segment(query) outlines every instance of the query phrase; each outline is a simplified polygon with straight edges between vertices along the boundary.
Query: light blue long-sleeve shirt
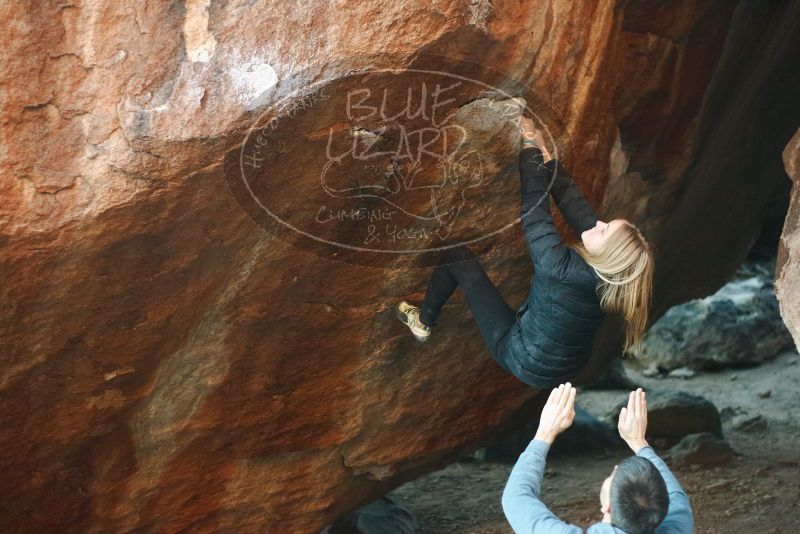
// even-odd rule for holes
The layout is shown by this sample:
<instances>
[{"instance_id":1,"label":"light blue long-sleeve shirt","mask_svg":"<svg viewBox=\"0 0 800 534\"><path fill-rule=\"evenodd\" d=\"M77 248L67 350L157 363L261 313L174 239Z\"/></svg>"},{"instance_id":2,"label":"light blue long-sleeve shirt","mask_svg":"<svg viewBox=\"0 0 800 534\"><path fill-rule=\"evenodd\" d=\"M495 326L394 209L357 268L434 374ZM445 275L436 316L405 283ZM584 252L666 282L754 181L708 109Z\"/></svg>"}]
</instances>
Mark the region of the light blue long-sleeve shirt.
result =
<instances>
[{"instance_id":1,"label":"light blue long-sleeve shirt","mask_svg":"<svg viewBox=\"0 0 800 534\"><path fill-rule=\"evenodd\" d=\"M549 447L545 441L533 440L519 458L511 472L502 497L502 506L507 519L516 534L580 534L584 532L581 528L558 519L540 500L541 484L545 468L546 457ZM666 517L655 534L690 534L693 530L693 515L688 497L676 478L651 447L647 446L639 450L636 454L649 460L656 466L665 481L669 497L669 505ZM591 534L625 534L623 530L608 523L597 523L590 526L586 533Z\"/></svg>"}]
</instances>

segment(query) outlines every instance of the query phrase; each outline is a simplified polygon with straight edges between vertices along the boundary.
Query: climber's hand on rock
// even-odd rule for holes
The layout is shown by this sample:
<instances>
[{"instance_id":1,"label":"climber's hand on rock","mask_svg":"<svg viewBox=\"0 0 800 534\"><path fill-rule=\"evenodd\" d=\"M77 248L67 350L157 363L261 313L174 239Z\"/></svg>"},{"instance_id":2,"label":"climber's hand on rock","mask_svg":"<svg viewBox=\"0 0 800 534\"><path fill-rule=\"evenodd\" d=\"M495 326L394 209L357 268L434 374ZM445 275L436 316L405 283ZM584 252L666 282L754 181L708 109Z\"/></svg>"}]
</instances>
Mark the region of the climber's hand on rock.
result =
<instances>
[{"instance_id":1,"label":"climber's hand on rock","mask_svg":"<svg viewBox=\"0 0 800 534\"><path fill-rule=\"evenodd\" d=\"M634 452L638 452L642 448L648 445L645 437L647 426L647 413L646 394L640 387L637 390L630 393L627 406L622 408L619 418L618 427L619 433L622 438Z\"/></svg>"},{"instance_id":2,"label":"climber's hand on rock","mask_svg":"<svg viewBox=\"0 0 800 534\"><path fill-rule=\"evenodd\" d=\"M551 160L552 156L546 147L543 132L535 128L535 124L532 118L522 117L520 119L520 129L523 140L533 141L542 152L544 158L544 162Z\"/></svg>"},{"instance_id":3,"label":"climber's hand on rock","mask_svg":"<svg viewBox=\"0 0 800 534\"><path fill-rule=\"evenodd\" d=\"M570 427L575 416L574 401L575 403L576 389L568 382L552 390L548 399L542 411L538 429L534 438L544 441L551 445L558 434Z\"/></svg>"},{"instance_id":4,"label":"climber's hand on rock","mask_svg":"<svg viewBox=\"0 0 800 534\"><path fill-rule=\"evenodd\" d=\"M527 117L521 116L519 124L521 134L524 139L532 140L536 141L536 133L537 133L533 119Z\"/></svg>"}]
</instances>

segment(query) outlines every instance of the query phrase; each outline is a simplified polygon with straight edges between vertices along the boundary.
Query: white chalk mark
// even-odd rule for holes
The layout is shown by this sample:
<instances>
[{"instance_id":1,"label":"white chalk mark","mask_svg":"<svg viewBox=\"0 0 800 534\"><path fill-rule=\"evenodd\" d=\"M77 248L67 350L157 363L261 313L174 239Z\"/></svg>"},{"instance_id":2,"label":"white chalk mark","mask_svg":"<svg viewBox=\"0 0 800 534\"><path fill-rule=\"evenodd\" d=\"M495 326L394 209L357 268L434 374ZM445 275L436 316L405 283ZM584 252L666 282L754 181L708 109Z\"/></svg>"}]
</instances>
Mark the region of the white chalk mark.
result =
<instances>
[{"instance_id":1,"label":"white chalk mark","mask_svg":"<svg viewBox=\"0 0 800 534\"><path fill-rule=\"evenodd\" d=\"M208 9L210 0L185 0L185 8L186 12L183 29L184 40L188 58L193 62L208 62L215 50L217 42L213 34L209 31L208 26L209 16Z\"/></svg>"},{"instance_id":2,"label":"white chalk mark","mask_svg":"<svg viewBox=\"0 0 800 534\"><path fill-rule=\"evenodd\" d=\"M271 93L272 89L277 85L278 77L274 69L268 64L255 60L236 66L229 70L229 75L236 95L242 103L246 105L248 110L256 108L264 104Z\"/></svg>"}]
</instances>

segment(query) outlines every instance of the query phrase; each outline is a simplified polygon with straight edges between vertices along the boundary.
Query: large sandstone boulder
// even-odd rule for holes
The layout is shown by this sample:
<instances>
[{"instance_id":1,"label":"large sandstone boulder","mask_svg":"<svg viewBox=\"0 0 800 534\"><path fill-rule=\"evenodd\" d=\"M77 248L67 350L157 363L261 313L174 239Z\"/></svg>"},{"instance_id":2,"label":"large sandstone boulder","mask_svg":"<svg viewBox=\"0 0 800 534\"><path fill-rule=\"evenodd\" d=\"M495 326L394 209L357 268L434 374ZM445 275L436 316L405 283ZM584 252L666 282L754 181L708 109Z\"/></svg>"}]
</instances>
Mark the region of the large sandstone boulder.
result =
<instances>
[{"instance_id":1,"label":"large sandstone boulder","mask_svg":"<svg viewBox=\"0 0 800 534\"><path fill-rule=\"evenodd\" d=\"M648 2L431 2L362 3L165 1L129 2L9 2L0 3L0 110L0 280L0 411L1 523L11 532L314 532L399 484L480 446L525 419L537 403L536 392L503 373L488 355L460 297L447 307L433 340L419 347L389 313L397 299L421 297L429 259L412 252L377 262L340 262L330 247L307 246L305 233L280 233L249 211L229 167L251 126L270 108L283 114L272 149L247 160L273 173L257 184L282 215L305 214L318 206L322 156L329 135L377 148L403 138L369 118L342 120L342 91L374 82L377 87L406 87L417 71L445 70L523 95L546 115L569 168L603 218L630 217L659 247L654 317L678 302L713 292L728 278L750 249L774 186L786 177L775 155L800 122L795 103L799 4L689 0L663 6ZM501 227L518 208L511 129L495 113L477 108L507 95L475 91L475 83L448 102L472 142L489 156L485 168L468 156L439 169L451 185L485 185L488 198L449 188L434 218L450 240ZM522 303L533 272L516 224L475 246L492 278L513 306ZM325 193L409 184L411 166L385 157L339 165ZM606 322L581 382L595 378L621 346L617 323ZM363 238L360 205L351 203L349 212L335 212L337 238ZM408 190L400 206L418 219L429 215L432 196ZM406 95L400 90L388 99L390 109L402 109ZM387 72L412 73L396 84Z\"/></svg>"}]
</instances>

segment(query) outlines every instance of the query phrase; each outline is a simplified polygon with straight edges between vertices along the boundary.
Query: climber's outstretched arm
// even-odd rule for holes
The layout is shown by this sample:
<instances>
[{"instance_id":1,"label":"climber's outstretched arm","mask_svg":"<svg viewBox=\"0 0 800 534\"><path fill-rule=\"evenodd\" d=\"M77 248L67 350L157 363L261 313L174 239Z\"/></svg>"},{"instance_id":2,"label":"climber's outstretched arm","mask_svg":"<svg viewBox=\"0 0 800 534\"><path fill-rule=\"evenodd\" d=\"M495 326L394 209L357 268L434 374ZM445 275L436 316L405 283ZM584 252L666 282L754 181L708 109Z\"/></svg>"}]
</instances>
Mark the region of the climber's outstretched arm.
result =
<instances>
[{"instance_id":1,"label":"climber's outstretched arm","mask_svg":"<svg viewBox=\"0 0 800 534\"><path fill-rule=\"evenodd\" d=\"M598 220L590 205L577 184L571 177L562 163L553 159L544 164L550 173L556 174L551 189L551 193L559 209L567 222L579 236L583 232L595 226Z\"/></svg>"},{"instance_id":2,"label":"climber's outstretched arm","mask_svg":"<svg viewBox=\"0 0 800 534\"><path fill-rule=\"evenodd\" d=\"M523 148L519 156L519 164L521 195L521 218L523 235L537 274L559 272L568 256L567 251L553 223L550 209L549 190L552 174L543 164L543 154L537 146Z\"/></svg>"},{"instance_id":3,"label":"climber's outstretched arm","mask_svg":"<svg viewBox=\"0 0 800 534\"><path fill-rule=\"evenodd\" d=\"M578 235L596 225L597 219L590 205L586 200L579 187L568 173L562 162L553 158L546 147L544 132L536 128L533 119L523 117L519 120L522 137L535 143L544 153L545 167L552 180L551 192L559 209L568 223Z\"/></svg>"}]
</instances>

